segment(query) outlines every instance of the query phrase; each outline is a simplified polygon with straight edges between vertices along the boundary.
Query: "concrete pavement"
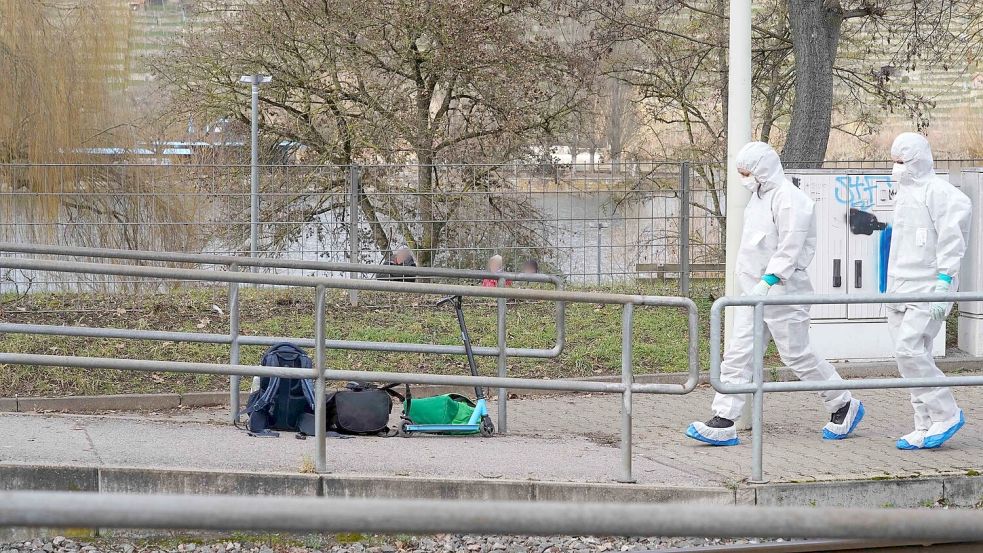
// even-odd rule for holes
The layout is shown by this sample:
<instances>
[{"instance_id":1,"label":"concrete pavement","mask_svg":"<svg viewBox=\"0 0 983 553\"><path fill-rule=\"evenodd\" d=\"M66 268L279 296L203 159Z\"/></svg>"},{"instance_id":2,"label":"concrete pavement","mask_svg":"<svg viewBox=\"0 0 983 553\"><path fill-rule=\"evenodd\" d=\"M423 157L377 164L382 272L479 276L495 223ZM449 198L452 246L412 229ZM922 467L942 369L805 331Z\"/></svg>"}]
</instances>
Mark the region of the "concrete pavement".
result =
<instances>
[{"instance_id":1,"label":"concrete pavement","mask_svg":"<svg viewBox=\"0 0 983 553\"><path fill-rule=\"evenodd\" d=\"M911 408L904 390L863 391L857 394L866 404L867 415L853 438L835 443L820 440L820 430L828 417L815 393L769 394L765 402L765 477L775 484L769 489L744 486L751 464L750 436L742 432L742 446L715 449L686 439L681 433L689 422L708 418L712 390L702 387L686 397L636 395L634 411L634 472L640 486L678 491L681 498L686 490L714 491L740 499L747 492L755 502L916 504L945 496L944 480L953 494L958 488L962 502L983 501L983 478L972 478L983 471L983 438L979 421L983 415L983 388L958 388L955 394L966 414L967 424L951 442L935 451L897 451L893 440L911 429ZM393 479L435 479L480 484L506 483L611 484L619 471L620 396L595 394L536 397L510 401L510 435L484 439L476 437L353 438L328 440L328 470L334 486L345 479L388 483ZM315 442L283 434L277 439L251 437L226 423L226 410L219 408L198 408L145 413L108 412L104 414L0 413L0 466L45 465L106 468L127 467L161 470L189 470L296 474L310 471ZM878 490L860 492L857 484L840 484L863 478Z\"/></svg>"},{"instance_id":2,"label":"concrete pavement","mask_svg":"<svg viewBox=\"0 0 983 553\"><path fill-rule=\"evenodd\" d=\"M764 477L773 482L799 482L879 478L898 478L983 472L983 389L975 387L955 388L955 395L966 416L966 426L939 450L901 451L894 448L895 440L913 429L912 411L906 390L869 390L856 392L855 396L864 402L867 414L852 438L840 441L821 440L821 428L829 419L816 393L774 393L766 395L764 414ZM712 390L703 386L687 396L634 395L634 445L636 459L650 459L677 468L708 482L726 485L747 480L751 470L750 432L738 433L743 445L720 448L707 446L683 437L682 432L691 421L709 419ZM510 431L523 436L556 436L549 428L559 422L567 431L603 443L617 445L620 397L595 395L591 397L557 397L544 401L515 401L509 403Z\"/></svg>"}]
</instances>

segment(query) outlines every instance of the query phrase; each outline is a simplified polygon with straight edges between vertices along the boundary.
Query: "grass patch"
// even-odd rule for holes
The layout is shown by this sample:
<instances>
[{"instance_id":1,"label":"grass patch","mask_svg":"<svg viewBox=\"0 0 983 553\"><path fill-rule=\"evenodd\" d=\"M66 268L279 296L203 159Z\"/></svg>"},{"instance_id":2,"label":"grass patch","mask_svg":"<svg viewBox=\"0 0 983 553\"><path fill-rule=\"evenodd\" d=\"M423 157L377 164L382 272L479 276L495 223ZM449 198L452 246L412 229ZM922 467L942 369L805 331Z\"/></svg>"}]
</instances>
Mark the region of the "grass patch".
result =
<instances>
[{"instance_id":1,"label":"grass patch","mask_svg":"<svg viewBox=\"0 0 983 553\"><path fill-rule=\"evenodd\" d=\"M229 333L226 290L217 288L188 288L166 293L144 294L102 294L38 293L22 297L0 296L0 318L6 322L215 333ZM460 344L456 320L450 307L435 308L435 297L362 292L359 307L350 306L346 292L329 290L326 313L327 335L333 339ZM6 396L46 396L207 391L224 389L228 380L225 376L0 365ZM567 341L563 353L556 359L509 358L509 376L541 378L583 377L620 374L621 348L621 307L613 305L567 304ZM0 348L8 352L224 363L229 362L229 345L4 334L0 338ZM240 293L242 335L313 337L313 291L243 288ZM635 309L634 354L636 374L686 371L687 325L685 313L679 309L642 307ZM328 367L361 370L467 374L464 357L328 350ZM513 347L548 348L555 344L555 305L547 302L510 302L508 313L508 344ZM465 312L474 345L494 346L496 339L496 306L494 300L466 299ZM700 345L702 367L707 364L708 311L718 289L714 283L705 283L693 293L701 312ZM604 291L654 295L674 293L654 286L622 286ZM257 364L265 347L242 347L241 363ZM495 358L478 358L482 374L495 374Z\"/></svg>"}]
</instances>

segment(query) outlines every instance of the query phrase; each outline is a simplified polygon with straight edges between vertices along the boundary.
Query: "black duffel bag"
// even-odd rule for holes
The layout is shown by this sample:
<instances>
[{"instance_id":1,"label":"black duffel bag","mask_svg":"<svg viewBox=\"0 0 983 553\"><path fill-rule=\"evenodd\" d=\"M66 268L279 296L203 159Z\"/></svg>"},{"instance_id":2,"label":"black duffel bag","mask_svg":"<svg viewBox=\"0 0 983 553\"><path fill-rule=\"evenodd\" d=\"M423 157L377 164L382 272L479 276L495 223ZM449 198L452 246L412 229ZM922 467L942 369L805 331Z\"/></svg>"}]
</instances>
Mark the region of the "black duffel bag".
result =
<instances>
[{"instance_id":1,"label":"black duffel bag","mask_svg":"<svg viewBox=\"0 0 983 553\"><path fill-rule=\"evenodd\" d=\"M392 406L392 396L400 396L392 390L393 385L380 388L370 383L351 382L346 385L346 389L337 391L330 395L327 401L327 428L342 434L369 435L388 433L388 424Z\"/></svg>"}]
</instances>

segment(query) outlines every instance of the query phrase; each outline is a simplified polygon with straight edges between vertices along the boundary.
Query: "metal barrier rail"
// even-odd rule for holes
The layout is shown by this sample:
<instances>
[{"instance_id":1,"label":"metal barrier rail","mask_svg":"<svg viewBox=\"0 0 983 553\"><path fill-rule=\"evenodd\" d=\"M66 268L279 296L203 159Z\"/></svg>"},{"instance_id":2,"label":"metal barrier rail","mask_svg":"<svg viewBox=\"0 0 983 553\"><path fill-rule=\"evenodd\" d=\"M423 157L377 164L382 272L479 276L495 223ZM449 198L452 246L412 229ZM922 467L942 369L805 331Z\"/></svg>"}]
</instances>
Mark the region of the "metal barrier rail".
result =
<instances>
[{"instance_id":1,"label":"metal barrier rail","mask_svg":"<svg viewBox=\"0 0 983 553\"><path fill-rule=\"evenodd\" d=\"M764 394L768 392L785 392L928 387L983 386L983 376L963 376L928 378L894 378L856 379L836 381L815 381L765 382L763 373L765 348L764 331L764 306L771 305L872 304L983 301L983 292L961 292L956 293L827 295L817 294L726 297L720 298L712 304L710 316L710 383L717 392L728 394L752 394L752 468L751 483L763 483L763 430L762 426ZM721 324L725 307L754 307L753 330L753 374L751 383L737 384L722 382L720 373L722 336Z\"/></svg>"},{"instance_id":2,"label":"metal barrier rail","mask_svg":"<svg viewBox=\"0 0 983 553\"><path fill-rule=\"evenodd\" d=\"M557 290L563 289L563 281L559 276L543 274L510 273L425 267L413 267L212 255L33 244L0 243L0 252L42 255L83 257L225 266L234 271L241 267L342 272L351 275L367 274L475 280L496 279L502 288L506 280L553 284ZM125 339L138 339L231 344L230 364L238 364L240 345L268 346L286 340L304 347L314 347L314 340L301 338L240 336L240 313L238 297L238 283L229 283L230 334L226 335L194 333L174 333L41 325L0 324L0 332ZM506 344L506 298L497 298L497 347L473 346L473 354L497 357L498 376L507 376L507 357L550 358L560 355L565 341L565 304L561 301L556 304L556 341L550 349L526 348L508 348ZM464 347L434 344L331 340L328 347L335 349L405 353L464 355ZM231 376L230 381L230 417L235 422L240 408L239 396L240 376ZM499 387L498 431L507 432L507 411L508 389Z\"/></svg>"},{"instance_id":3,"label":"metal barrier rail","mask_svg":"<svg viewBox=\"0 0 983 553\"><path fill-rule=\"evenodd\" d=\"M698 315L696 304L688 298L563 291L469 286L253 273L58 261L0 257L0 268L199 281L304 287L315 289L315 357L313 370L299 372L315 379L316 402L315 469L322 472L326 466L325 416L323 412L326 394L325 380L360 380L468 386L478 385L563 391L581 391L622 393L621 470L619 481L632 482L631 461L632 393L686 394L694 389L699 380ZM325 293L328 288L338 289L512 299L538 300L622 305L622 379L620 383L526 379L522 378L482 377L360 371L328 370L325 365L326 348ZM633 382L633 317L635 305L683 308L687 310L688 327L688 376L684 384L638 384ZM153 361L66 356L0 353L0 363L134 370L146 370L238 375L261 375L270 369L243 365Z\"/></svg>"},{"instance_id":4,"label":"metal barrier rail","mask_svg":"<svg viewBox=\"0 0 983 553\"><path fill-rule=\"evenodd\" d=\"M332 533L346 532L426 534L455 533L536 535L691 536L718 538L756 537L763 538L822 538L967 541L983 541L983 512L973 510L884 509L719 506L511 501L411 500L225 496L137 495L69 492L0 492L0 526L43 527L282 531ZM264 509L256 509L257 501L262 501Z\"/></svg>"}]
</instances>

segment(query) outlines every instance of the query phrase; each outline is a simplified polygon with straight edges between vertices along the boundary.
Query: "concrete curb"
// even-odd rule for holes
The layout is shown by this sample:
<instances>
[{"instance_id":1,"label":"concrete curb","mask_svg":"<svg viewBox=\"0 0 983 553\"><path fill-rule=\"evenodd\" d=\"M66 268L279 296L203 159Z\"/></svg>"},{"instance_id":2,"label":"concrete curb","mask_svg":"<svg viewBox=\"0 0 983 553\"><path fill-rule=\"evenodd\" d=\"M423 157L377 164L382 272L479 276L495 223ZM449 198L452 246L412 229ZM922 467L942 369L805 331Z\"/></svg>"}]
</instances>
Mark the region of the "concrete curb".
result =
<instances>
[{"instance_id":1,"label":"concrete curb","mask_svg":"<svg viewBox=\"0 0 983 553\"><path fill-rule=\"evenodd\" d=\"M129 411L146 411L170 409L224 406L229 404L229 392L224 391L176 394L137 394L26 398L0 398L0 412L64 411L68 412ZM846 379L886 377L898 376L896 365L892 362L873 362L869 363L846 363L834 364L841 376ZM961 356L950 359L938 359L937 364L945 373L983 372L983 358ZM681 372L637 375L636 383L682 383L686 378ZM470 388L449 386L413 386L414 390L423 395L433 395L453 393L469 395L474 391ZM788 367L765 371L766 380L788 381L796 379L794 374ZM534 390L514 390L509 393L519 397L562 394L570 392L546 392ZM580 380L608 382L620 382L620 377L615 376L586 377ZM242 406L247 401L248 393L242 392L240 396ZM703 374L700 380L701 384L708 384L708 376Z\"/></svg>"},{"instance_id":2,"label":"concrete curb","mask_svg":"<svg viewBox=\"0 0 983 553\"><path fill-rule=\"evenodd\" d=\"M26 465L0 465L0 490L88 491L105 493L274 495L409 499L414 498L490 500L564 501L735 504L735 491L726 488L700 487L691 488L598 483L552 482L517 480L463 480L415 477L233 472L117 467Z\"/></svg>"},{"instance_id":3,"label":"concrete curb","mask_svg":"<svg viewBox=\"0 0 983 553\"><path fill-rule=\"evenodd\" d=\"M958 507L976 507L983 501L983 478L976 476L955 475L937 477L838 481L807 483L769 484L754 486L755 504L769 506L861 507L866 508L915 508L943 504Z\"/></svg>"},{"instance_id":4,"label":"concrete curb","mask_svg":"<svg viewBox=\"0 0 983 553\"><path fill-rule=\"evenodd\" d=\"M476 479L461 480L417 477L236 472L116 467L27 465L0 465L0 490L43 490L162 494L194 494L273 495L408 499L413 498L448 499L590 502L695 503L699 504L881 508L885 507L914 508L940 504L973 508L983 502L983 477L963 475L875 480L842 480L825 482L742 485L735 488L650 486L625 484Z\"/></svg>"},{"instance_id":5,"label":"concrete curb","mask_svg":"<svg viewBox=\"0 0 983 553\"><path fill-rule=\"evenodd\" d=\"M0 412L26 412L49 411L80 412L121 411L149 411L229 405L229 392L196 392L183 394L168 393L160 394L133 394L29 398L25 397L11 398L0 398ZM248 393L240 394L242 406L248 398Z\"/></svg>"}]
</instances>

